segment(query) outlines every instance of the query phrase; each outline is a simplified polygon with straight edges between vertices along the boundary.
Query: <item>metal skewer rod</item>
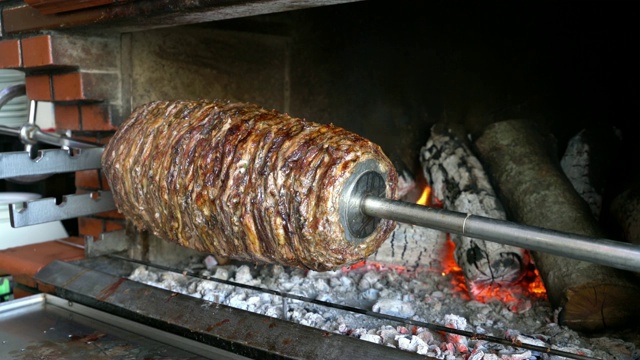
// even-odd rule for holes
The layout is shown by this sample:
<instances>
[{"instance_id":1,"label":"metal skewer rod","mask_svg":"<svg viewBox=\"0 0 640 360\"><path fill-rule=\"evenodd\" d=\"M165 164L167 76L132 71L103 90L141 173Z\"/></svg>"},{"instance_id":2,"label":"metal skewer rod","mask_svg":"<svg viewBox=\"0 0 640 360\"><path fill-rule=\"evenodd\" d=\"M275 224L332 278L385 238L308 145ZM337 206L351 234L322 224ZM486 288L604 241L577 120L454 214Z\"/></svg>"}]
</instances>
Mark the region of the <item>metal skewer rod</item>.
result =
<instances>
[{"instance_id":1,"label":"metal skewer rod","mask_svg":"<svg viewBox=\"0 0 640 360\"><path fill-rule=\"evenodd\" d=\"M507 221L494 219L425 206L368 195L362 197L360 207L362 213L369 216L397 221L430 228L474 238L482 239L532 250L539 251L625 270L640 272L640 246L602 238L594 238L535 227L522 225Z\"/></svg>"},{"instance_id":2,"label":"metal skewer rod","mask_svg":"<svg viewBox=\"0 0 640 360\"><path fill-rule=\"evenodd\" d=\"M0 134L18 136L23 143L27 146L26 151L30 151L30 146L40 142L65 148L81 149L90 148L101 147L101 144L75 139L57 134L49 133L42 131L36 123L35 119L36 117L37 101L31 99L28 122L20 127L16 128L0 125ZM24 85L14 85L0 90L0 108L15 97L27 94Z\"/></svg>"}]
</instances>

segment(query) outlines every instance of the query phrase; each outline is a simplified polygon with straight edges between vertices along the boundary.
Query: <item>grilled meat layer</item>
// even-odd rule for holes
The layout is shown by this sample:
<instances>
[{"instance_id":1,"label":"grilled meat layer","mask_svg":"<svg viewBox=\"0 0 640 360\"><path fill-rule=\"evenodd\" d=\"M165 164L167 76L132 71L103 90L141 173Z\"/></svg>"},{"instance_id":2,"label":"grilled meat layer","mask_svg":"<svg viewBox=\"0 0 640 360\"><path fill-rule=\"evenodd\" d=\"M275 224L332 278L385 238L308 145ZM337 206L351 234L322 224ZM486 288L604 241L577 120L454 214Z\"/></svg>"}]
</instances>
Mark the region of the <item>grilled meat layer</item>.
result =
<instances>
[{"instance_id":1,"label":"grilled meat layer","mask_svg":"<svg viewBox=\"0 0 640 360\"><path fill-rule=\"evenodd\" d=\"M339 201L346 181L359 163L374 159L387 178L386 197L395 198L397 175L391 163L376 144L336 126L313 123L250 104L221 101L157 101L138 107L122 125L105 149L103 160L103 169L112 190L118 209L139 228L187 247L228 257L256 262L298 266L316 270L327 270L362 260L375 251L393 230L394 222L382 220L374 233L357 245L347 240L339 217Z\"/></svg>"}]
</instances>

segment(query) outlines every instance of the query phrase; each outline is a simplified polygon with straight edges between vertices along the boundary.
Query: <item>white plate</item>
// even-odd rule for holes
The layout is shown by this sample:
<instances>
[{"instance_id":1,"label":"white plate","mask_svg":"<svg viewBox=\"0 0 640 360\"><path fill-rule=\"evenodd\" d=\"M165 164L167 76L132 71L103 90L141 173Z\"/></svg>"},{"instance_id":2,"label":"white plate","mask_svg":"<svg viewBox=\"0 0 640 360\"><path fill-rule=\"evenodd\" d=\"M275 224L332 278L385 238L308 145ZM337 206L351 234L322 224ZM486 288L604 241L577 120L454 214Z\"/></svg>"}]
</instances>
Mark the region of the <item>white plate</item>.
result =
<instances>
[{"instance_id":1,"label":"white plate","mask_svg":"<svg viewBox=\"0 0 640 360\"><path fill-rule=\"evenodd\" d=\"M0 119L0 125L8 127L17 128L19 128L26 123L27 123L27 120L22 118L16 118L12 119Z\"/></svg>"},{"instance_id":2,"label":"white plate","mask_svg":"<svg viewBox=\"0 0 640 360\"><path fill-rule=\"evenodd\" d=\"M4 69L0 70L0 82L14 81L22 79L24 82L25 74L25 73L21 71L9 69Z\"/></svg>"},{"instance_id":3,"label":"white plate","mask_svg":"<svg viewBox=\"0 0 640 360\"><path fill-rule=\"evenodd\" d=\"M28 116L28 110L5 111L4 111L0 111L0 118L11 118L15 117Z\"/></svg>"},{"instance_id":4,"label":"white plate","mask_svg":"<svg viewBox=\"0 0 640 360\"><path fill-rule=\"evenodd\" d=\"M23 110L27 109L27 105L25 101L25 103L11 103L11 100L10 102L2 106L0 112L8 111L12 111Z\"/></svg>"},{"instance_id":5,"label":"white plate","mask_svg":"<svg viewBox=\"0 0 640 360\"><path fill-rule=\"evenodd\" d=\"M18 192L0 192L0 204L6 204L13 203L21 201L28 201L38 199L42 196L36 193Z\"/></svg>"}]
</instances>

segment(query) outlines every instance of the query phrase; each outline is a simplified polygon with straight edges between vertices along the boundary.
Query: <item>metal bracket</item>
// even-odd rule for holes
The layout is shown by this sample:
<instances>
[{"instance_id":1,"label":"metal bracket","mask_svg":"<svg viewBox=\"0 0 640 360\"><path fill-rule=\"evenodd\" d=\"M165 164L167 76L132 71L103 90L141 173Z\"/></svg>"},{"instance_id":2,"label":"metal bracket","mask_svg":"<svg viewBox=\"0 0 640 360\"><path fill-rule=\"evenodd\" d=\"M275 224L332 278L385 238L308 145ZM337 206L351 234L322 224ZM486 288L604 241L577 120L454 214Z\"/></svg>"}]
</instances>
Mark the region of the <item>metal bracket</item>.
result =
<instances>
[{"instance_id":1,"label":"metal bracket","mask_svg":"<svg viewBox=\"0 0 640 360\"><path fill-rule=\"evenodd\" d=\"M67 219L99 213L116 209L111 191L100 191L81 195L68 195L63 197L63 202L58 205L55 198L48 198L20 203L14 203L9 205L11 223L14 228Z\"/></svg>"},{"instance_id":2,"label":"metal bracket","mask_svg":"<svg viewBox=\"0 0 640 360\"><path fill-rule=\"evenodd\" d=\"M40 150L37 158L31 159L28 152L12 152L0 153L0 179L28 176L72 172L91 169L99 169L101 166L101 159L104 148L86 148L73 153L69 150L54 149Z\"/></svg>"}]
</instances>

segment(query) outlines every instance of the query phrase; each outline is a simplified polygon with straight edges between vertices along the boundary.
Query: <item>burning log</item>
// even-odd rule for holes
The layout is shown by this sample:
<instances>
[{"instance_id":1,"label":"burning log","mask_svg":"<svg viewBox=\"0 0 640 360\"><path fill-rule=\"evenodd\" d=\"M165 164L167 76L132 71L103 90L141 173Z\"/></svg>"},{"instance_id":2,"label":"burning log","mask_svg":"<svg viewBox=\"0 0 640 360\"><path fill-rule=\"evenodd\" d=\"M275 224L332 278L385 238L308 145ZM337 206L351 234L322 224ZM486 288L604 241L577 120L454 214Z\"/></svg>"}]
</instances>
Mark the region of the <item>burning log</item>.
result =
<instances>
[{"instance_id":1,"label":"burning log","mask_svg":"<svg viewBox=\"0 0 640 360\"><path fill-rule=\"evenodd\" d=\"M451 129L439 124L432 128L431 136L426 145L422 148L420 157L425 177L432 187L434 197L444 202L444 207L450 210L504 220L506 215L502 205L496 195L481 164L464 141L462 136L457 136ZM463 271L472 294L486 285L499 284L509 284L515 282L521 278L529 262L529 256L526 250L507 245L451 234L451 238L455 245L455 259Z\"/></svg>"},{"instance_id":2,"label":"burning log","mask_svg":"<svg viewBox=\"0 0 640 360\"><path fill-rule=\"evenodd\" d=\"M490 125L475 143L481 158L493 176L498 191L513 220L525 224L599 238L602 234L588 208L564 175L554 154L551 137L532 123L524 120L510 120ZM638 317L636 303L640 293L640 289L627 277L627 273L603 266L533 251L533 257L545 284L550 303L559 310L560 322L576 330L597 331L621 326Z\"/></svg>"},{"instance_id":3,"label":"burning log","mask_svg":"<svg viewBox=\"0 0 640 360\"><path fill-rule=\"evenodd\" d=\"M446 233L438 230L401 223L397 223L396 227L389 238L383 242L376 252L366 260L395 266L399 266L413 269L419 267L424 267L433 269L437 269L441 268L441 263L446 251ZM405 171L398 171L399 175L398 180L398 197L405 199L405 201L414 201L413 194L418 187L412 175ZM429 189L425 188L422 196L417 202L423 205L427 205Z\"/></svg>"},{"instance_id":4,"label":"burning log","mask_svg":"<svg viewBox=\"0 0 640 360\"><path fill-rule=\"evenodd\" d=\"M410 268L424 267L436 269L441 268L441 262L446 250L446 233L436 230L402 223L398 223L391 235L368 260L385 264Z\"/></svg>"}]
</instances>

